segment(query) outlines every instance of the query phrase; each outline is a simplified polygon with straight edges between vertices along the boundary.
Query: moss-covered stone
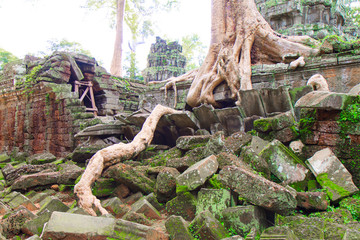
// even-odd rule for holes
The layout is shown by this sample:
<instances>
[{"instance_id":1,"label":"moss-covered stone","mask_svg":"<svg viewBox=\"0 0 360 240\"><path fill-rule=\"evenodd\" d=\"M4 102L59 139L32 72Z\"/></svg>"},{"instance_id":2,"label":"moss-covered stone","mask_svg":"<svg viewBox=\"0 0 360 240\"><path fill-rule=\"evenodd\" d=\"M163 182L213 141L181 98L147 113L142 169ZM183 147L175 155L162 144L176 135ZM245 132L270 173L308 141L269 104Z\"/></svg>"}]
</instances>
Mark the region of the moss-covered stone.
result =
<instances>
[{"instance_id":1,"label":"moss-covered stone","mask_svg":"<svg viewBox=\"0 0 360 240\"><path fill-rule=\"evenodd\" d=\"M103 178L99 178L94 184L92 190L94 196L99 197L103 197L110 196L113 192L117 185L114 179Z\"/></svg>"},{"instance_id":2,"label":"moss-covered stone","mask_svg":"<svg viewBox=\"0 0 360 240\"><path fill-rule=\"evenodd\" d=\"M208 189L202 188L198 193L197 203L196 208L196 214L198 214L206 210L210 211L218 220L222 217L222 211L227 208L230 207L231 199L230 191L225 189Z\"/></svg>"},{"instance_id":3,"label":"moss-covered stone","mask_svg":"<svg viewBox=\"0 0 360 240\"><path fill-rule=\"evenodd\" d=\"M194 219L196 211L196 207L197 201L195 197L189 192L180 192L175 198L166 203L166 210L169 214L183 217L185 220L190 221Z\"/></svg>"},{"instance_id":4,"label":"moss-covered stone","mask_svg":"<svg viewBox=\"0 0 360 240\"><path fill-rule=\"evenodd\" d=\"M221 225L221 223L208 211L204 211L198 214L197 214L196 218L191 222L190 226L190 230L194 237L198 239L204 240L208 239L219 240L223 239L229 236L229 234L225 227Z\"/></svg>"},{"instance_id":5,"label":"moss-covered stone","mask_svg":"<svg viewBox=\"0 0 360 240\"><path fill-rule=\"evenodd\" d=\"M167 219L165 223L166 229L169 234L171 239L191 240L194 239L189 231L188 226L189 224L180 216L176 216L172 215Z\"/></svg>"}]
</instances>

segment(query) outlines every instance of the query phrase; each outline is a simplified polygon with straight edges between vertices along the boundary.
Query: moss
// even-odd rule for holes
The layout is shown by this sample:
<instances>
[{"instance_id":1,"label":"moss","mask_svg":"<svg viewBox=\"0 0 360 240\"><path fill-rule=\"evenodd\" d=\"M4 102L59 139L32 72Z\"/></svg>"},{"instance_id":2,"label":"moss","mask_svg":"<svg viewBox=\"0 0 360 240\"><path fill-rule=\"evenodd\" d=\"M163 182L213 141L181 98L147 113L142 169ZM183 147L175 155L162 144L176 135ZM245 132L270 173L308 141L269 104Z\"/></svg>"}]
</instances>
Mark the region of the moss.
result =
<instances>
[{"instance_id":1,"label":"moss","mask_svg":"<svg viewBox=\"0 0 360 240\"><path fill-rule=\"evenodd\" d=\"M270 120L268 119L259 119L254 121L254 128L255 130L263 132L267 132L272 130L272 125Z\"/></svg>"},{"instance_id":2,"label":"moss","mask_svg":"<svg viewBox=\"0 0 360 240\"><path fill-rule=\"evenodd\" d=\"M341 196L341 197L345 197L350 195L350 192L345 189L342 187L336 184L328 178L328 173L321 173L323 174L319 174L316 178L320 185L324 187L326 190L328 195L332 200L333 198L335 193Z\"/></svg>"},{"instance_id":3,"label":"moss","mask_svg":"<svg viewBox=\"0 0 360 240\"><path fill-rule=\"evenodd\" d=\"M223 189L227 188L218 180L218 174L213 175L209 180L208 179L210 185L215 189Z\"/></svg>"}]
</instances>

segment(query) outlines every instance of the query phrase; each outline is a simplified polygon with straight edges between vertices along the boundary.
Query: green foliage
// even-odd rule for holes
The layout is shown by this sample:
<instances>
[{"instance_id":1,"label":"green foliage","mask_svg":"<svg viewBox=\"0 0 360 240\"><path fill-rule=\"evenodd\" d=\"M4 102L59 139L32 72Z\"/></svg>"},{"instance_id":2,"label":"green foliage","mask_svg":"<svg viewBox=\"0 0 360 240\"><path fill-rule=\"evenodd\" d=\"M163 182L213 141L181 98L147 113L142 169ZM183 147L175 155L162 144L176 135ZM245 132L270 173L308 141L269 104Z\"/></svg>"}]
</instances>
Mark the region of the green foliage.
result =
<instances>
[{"instance_id":1,"label":"green foliage","mask_svg":"<svg viewBox=\"0 0 360 240\"><path fill-rule=\"evenodd\" d=\"M360 97L358 97L358 99L354 102L348 105L345 109L341 111L339 119L338 118L338 123L341 129L341 130L340 134L342 138L346 138L346 136L352 126L352 125L360 123Z\"/></svg>"},{"instance_id":2,"label":"green foliage","mask_svg":"<svg viewBox=\"0 0 360 240\"><path fill-rule=\"evenodd\" d=\"M186 57L187 61L186 67L186 71L192 70L200 67L205 57L206 51L205 53L206 48L204 44L200 41L200 38L198 34L191 34L193 35L188 35L183 37L181 40L182 47L183 49L183 55Z\"/></svg>"},{"instance_id":3,"label":"green foliage","mask_svg":"<svg viewBox=\"0 0 360 240\"><path fill-rule=\"evenodd\" d=\"M1 48L0 49L0 70L2 70L5 65L10 62L12 62L18 60L18 58L11 53Z\"/></svg>"},{"instance_id":4,"label":"green foliage","mask_svg":"<svg viewBox=\"0 0 360 240\"><path fill-rule=\"evenodd\" d=\"M59 40L57 39L47 40L48 47L47 48L50 53L57 51L72 52L77 53L84 54L88 56L92 56L91 55L90 51L83 49L83 48L80 43L76 42L68 41L67 39L63 39Z\"/></svg>"},{"instance_id":5,"label":"green foliage","mask_svg":"<svg viewBox=\"0 0 360 240\"><path fill-rule=\"evenodd\" d=\"M321 41L324 43L326 41L330 43L333 47L335 52L339 53L352 50L357 49L360 47L360 41L356 39L354 40L349 40L344 37L346 36L330 35L328 36L327 36Z\"/></svg>"},{"instance_id":6,"label":"green foliage","mask_svg":"<svg viewBox=\"0 0 360 240\"><path fill-rule=\"evenodd\" d=\"M316 110L315 110L307 113L304 117L300 119L299 124L299 133L302 140L306 139L306 137L312 133L311 129L314 124L316 120Z\"/></svg>"},{"instance_id":7,"label":"green foliage","mask_svg":"<svg viewBox=\"0 0 360 240\"><path fill-rule=\"evenodd\" d=\"M213 177L209 179L209 184L215 189L223 189L227 188L218 180L218 174L214 174L216 175L213 175Z\"/></svg>"}]
</instances>

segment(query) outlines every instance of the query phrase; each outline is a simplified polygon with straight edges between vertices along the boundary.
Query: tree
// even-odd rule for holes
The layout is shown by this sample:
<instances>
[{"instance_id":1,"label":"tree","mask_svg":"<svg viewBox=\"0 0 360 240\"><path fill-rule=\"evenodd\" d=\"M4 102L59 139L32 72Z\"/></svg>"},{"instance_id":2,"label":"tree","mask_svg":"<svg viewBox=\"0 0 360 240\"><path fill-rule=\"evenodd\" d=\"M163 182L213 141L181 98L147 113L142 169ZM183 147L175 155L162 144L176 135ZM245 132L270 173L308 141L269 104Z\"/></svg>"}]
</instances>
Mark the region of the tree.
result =
<instances>
[{"instance_id":1,"label":"tree","mask_svg":"<svg viewBox=\"0 0 360 240\"><path fill-rule=\"evenodd\" d=\"M193 81L187 97L187 103L194 108L202 103L217 105L214 98L213 93L214 89L221 83L225 81L231 90L232 96L235 100L239 100L239 89L243 90L252 89L251 78L251 64L274 63L283 62L287 60L287 56L292 55L305 56L316 55L320 52L318 48L313 48L310 46L317 46L318 42L306 36L284 36L279 34L272 30L270 26L257 10L254 0L212 0L212 8L211 41L207 56L198 71L194 72L192 77ZM172 87L176 82L189 79L189 75L185 73L184 77L180 76L167 84L166 88ZM302 57L290 64L293 67L305 64Z\"/></svg>"},{"instance_id":2,"label":"tree","mask_svg":"<svg viewBox=\"0 0 360 240\"><path fill-rule=\"evenodd\" d=\"M183 37L181 40L182 47L183 51L183 55L185 56L187 60L186 67L186 71L189 71L200 67L205 57L206 51L205 53L205 48L204 44L200 41L200 38L198 34L191 34L193 35L188 35Z\"/></svg>"},{"instance_id":3,"label":"tree","mask_svg":"<svg viewBox=\"0 0 360 240\"><path fill-rule=\"evenodd\" d=\"M177 80L189 79L192 74L193 80L186 102L191 106L196 106L202 103L216 104L213 95L214 88L224 81L229 85L234 98L238 98L238 90L243 89L251 89L251 63L272 63L281 62L287 59L287 55L297 55L301 57L291 63L291 67L296 67L303 64L303 56L315 55L319 53L318 48L312 48L301 43L318 43L307 37L286 37L275 33L257 10L254 0L212 0L212 13L211 44L206 58L198 71L192 71L176 79ZM154 133L156 125L162 115L176 112L166 107L157 106L145 122L140 132L130 144L117 144L98 151L91 159L79 183L75 186L74 191L79 199L79 205L94 216L93 206L98 207L102 214L107 214L106 210L101 207L100 202L91 192L91 185L101 174L104 168L125 160L133 158L150 143Z\"/></svg>"},{"instance_id":4,"label":"tree","mask_svg":"<svg viewBox=\"0 0 360 240\"><path fill-rule=\"evenodd\" d=\"M116 33L114 49L110 72L113 75L118 76L122 76L122 54L123 50L122 46L123 42L123 34L124 22L129 28L132 36L129 45L132 54L130 56L130 69L135 69L136 65L135 54L136 48L139 44L143 43L144 39L153 34L153 23L151 19L154 13L158 13L162 11L168 11L177 5L178 0L112 0L87 0L86 5L91 8L100 8L104 7L112 10L112 17L116 16Z\"/></svg>"},{"instance_id":5,"label":"tree","mask_svg":"<svg viewBox=\"0 0 360 240\"><path fill-rule=\"evenodd\" d=\"M0 49L0 70L2 70L4 66L8 63L14 61L19 59L11 53L1 48Z\"/></svg>"},{"instance_id":6,"label":"tree","mask_svg":"<svg viewBox=\"0 0 360 240\"><path fill-rule=\"evenodd\" d=\"M71 52L84 54L90 56L92 56L91 55L90 51L83 49L83 48L80 43L76 42L72 41L74 42L68 41L67 39L55 40L57 39L47 40L48 46L47 48L49 52L60 51Z\"/></svg>"}]
</instances>

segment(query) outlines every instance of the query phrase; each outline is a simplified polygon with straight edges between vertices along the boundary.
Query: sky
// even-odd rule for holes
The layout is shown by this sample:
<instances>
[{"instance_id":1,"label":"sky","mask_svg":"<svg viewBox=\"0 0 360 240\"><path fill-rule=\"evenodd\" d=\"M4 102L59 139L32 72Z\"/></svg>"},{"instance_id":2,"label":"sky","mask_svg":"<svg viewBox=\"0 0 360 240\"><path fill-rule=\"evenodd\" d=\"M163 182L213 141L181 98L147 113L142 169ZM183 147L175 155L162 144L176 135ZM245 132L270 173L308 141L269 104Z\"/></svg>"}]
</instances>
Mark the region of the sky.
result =
<instances>
[{"instance_id":1,"label":"sky","mask_svg":"<svg viewBox=\"0 0 360 240\"><path fill-rule=\"evenodd\" d=\"M47 40L56 40L67 39L68 41L77 42L81 44L83 48L90 51L93 57L100 61L105 68L109 70L112 56L115 36L115 29L110 27L111 20L108 11L102 10L90 10L84 7L86 0L0 0L0 47L12 53L17 57L22 58L27 54L37 53L46 50ZM157 27L154 36L147 39L145 44L140 45L137 50L138 54L139 68L142 69L146 67L146 57L149 52L151 43L155 42L155 37L158 36L176 40L180 40L182 36L189 35L195 33L199 34L202 42L207 46L210 40L210 18L211 8L209 0L181 0L180 8L169 13L162 13L155 16ZM123 49L128 51L128 40L130 37L125 28L124 44Z\"/></svg>"}]
</instances>

